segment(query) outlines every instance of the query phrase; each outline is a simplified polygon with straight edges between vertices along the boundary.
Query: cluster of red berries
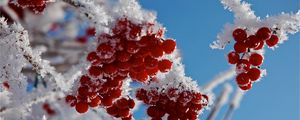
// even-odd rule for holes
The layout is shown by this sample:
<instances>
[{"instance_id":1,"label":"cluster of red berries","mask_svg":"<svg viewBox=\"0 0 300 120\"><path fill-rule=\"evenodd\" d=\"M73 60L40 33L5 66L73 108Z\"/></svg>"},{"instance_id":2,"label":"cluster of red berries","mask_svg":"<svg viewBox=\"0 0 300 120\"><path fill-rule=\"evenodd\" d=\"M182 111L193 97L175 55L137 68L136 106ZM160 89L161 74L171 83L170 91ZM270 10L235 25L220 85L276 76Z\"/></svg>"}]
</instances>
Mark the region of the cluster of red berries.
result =
<instances>
[{"instance_id":1,"label":"cluster of red berries","mask_svg":"<svg viewBox=\"0 0 300 120\"><path fill-rule=\"evenodd\" d=\"M27 8L32 11L32 12L37 13L43 12L46 6L46 3L49 1L47 0L17 0L18 5L22 7L23 8Z\"/></svg>"},{"instance_id":2,"label":"cluster of red berries","mask_svg":"<svg viewBox=\"0 0 300 120\"><path fill-rule=\"evenodd\" d=\"M51 116L56 114L56 112L52 109L48 103L44 103L42 107L43 107L43 108L47 113L47 114Z\"/></svg>"},{"instance_id":3,"label":"cluster of red berries","mask_svg":"<svg viewBox=\"0 0 300 120\"><path fill-rule=\"evenodd\" d=\"M122 118L122 120L131 120L132 118L132 113L130 113L130 109L133 109L135 105L135 103L133 99L132 99L120 98L122 99L118 99L115 103L114 101L114 104L106 109L107 113L117 118Z\"/></svg>"},{"instance_id":4,"label":"cluster of red berries","mask_svg":"<svg viewBox=\"0 0 300 120\"><path fill-rule=\"evenodd\" d=\"M255 51L255 50L259 50L263 48L265 43L270 47L274 46L278 43L279 39L277 35L273 34L272 33L271 29L266 27L262 27L253 35L248 36L246 31L244 29L238 28L233 31L232 35L234 39L236 42L234 45L234 51L230 52L227 57L228 57L228 62L231 64L236 64L236 70L238 74L236 78L236 81L239 86L242 90L247 90L251 89L253 82L257 81L260 78L261 74L260 66L263 62L263 56ZM248 59L247 57L246 59L245 55L249 55ZM242 54L241 56L239 55Z\"/></svg>"},{"instance_id":5,"label":"cluster of red berries","mask_svg":"<svg viewBox=\"0 0 300 120\"><path fill-rule=\"evenodd\" d=\"M162 40L161 36L161 32L154 33L147 31L147 34L143 36L141 34L143 24L136 25L124 18L117 21L114 28L112 30L113 35L105 34L101 34L98 38L98 45L95 51L90 52L87 56L87 59L91 64L86 75L81 76L80 83L76 96L70 95L66 96L66 101L70 106L75 107L76 111L80 113L84 113L87 112L89 107L96 107L100 105L104 106L109 114L115 117L120 117L125 120L130 120L132 115L131 115L130 111L134 106L134 101L130 99L122 98L118 100L115 100L121 96L122 89L121 88L124 80L128 77L130 77L134 80L140 82L145 82L151 77L155 75L158 71L162 72L166 72L171 69L172 63L170 60L160 58L165 54L170 54L175 50L176 44L174 40Z\"/></svg>"},{"instance_id":6,"label":"cluster of red berries","mask_svg":"<svg viewBox=\"0 0 300 120\"><path fill-rule=\"evenodd\" d=\"M168 114L168 120L196 120L200 111L201 111L203 107L207 106L208 102L208 96L202 94L198 92L194 92L188 91L185 90L181 91L175 88L173 88L163 91L159 92L156 88L155 88L148 90L148 91L144 89L138 89L136 93L136 97L137 99L142 101L149 106L147 110L147 114L153 119L151 120L162 120L162 117Z\"/></svg>"},{"instance_id":7,"label":"cluster of red berries","mask_svg":"<svg viewBox=\"0 0 300 120\"><path fill-rule=\"evenodd\" d=\"M45 8L48 1L49 0L17 0L17 2L14 2L14 0L9 0L8 7L10 7L16 14L19 18L19 19L23 20L24 18L24 10L27 9L30 11L35 14L43 12ZM8 22L9 23L13 23L13 19L1 8L0 9L0 15L6 18Z\"/></svg>"}]
</instances>

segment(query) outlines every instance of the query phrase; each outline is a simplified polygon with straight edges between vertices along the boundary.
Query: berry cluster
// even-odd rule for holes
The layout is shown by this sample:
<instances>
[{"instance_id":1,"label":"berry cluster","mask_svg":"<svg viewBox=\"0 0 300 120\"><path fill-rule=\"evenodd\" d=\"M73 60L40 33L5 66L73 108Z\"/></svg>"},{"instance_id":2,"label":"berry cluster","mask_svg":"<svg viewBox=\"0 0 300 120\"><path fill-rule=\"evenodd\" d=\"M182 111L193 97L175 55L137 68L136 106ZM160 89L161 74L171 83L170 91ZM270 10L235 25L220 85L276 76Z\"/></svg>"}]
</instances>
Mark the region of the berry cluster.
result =
<instances>
[{"instance_id":1,"label":"berry cluster","mask_svg":"<svg viewBox=\"0 0 300 120\"><path fill-rule=\"evenodd\" d=\"M122 98L114 102L114 104L106 109L108 114L117 118L122 118L122 120L131 120L132 118L132 114L130 113L130 109L133 109L135 105L135 103L133 99L130 99Z\"/></svg>"},{"instance_id":2,"label":"berry cluster","mask_svg":"<svg viewBox=\"0 0 300 120\"><path fill-rule=\"evenodd\" d=\"M19 18L19 19L23 20L24 18L24 10L27 9L33 13L36 14L43 12L46 7L48 0L17 0L17 2L14 2L14 0L9 0L8 7L12 9L16 14ZM9 14L5 12L1 7L0 9L0 15L6 18L8 22L9 23L13 23L13 20Z\"/></svg>"},{"instance_id":3,"label":"berry cluster","mask_svg":"<svg viewBox=\"0 0 300 120\"><path fill-rule=\"evenodd\" d=\"M151 120L162 120L162 118L165 114L169 114L168 116L168 120L179 120L177 119L184 120L196 120L198 116L199 113L203 107L207 106L208 102L208 97L205 95L201 95L201 93L188 91L184 90L181 91L175 88L172 88L167 90L161 91L159 91L155 88L153 88L149 90L148 91L144 89L138 89L136 93L136 98L142 101L149 106L147 110L147 114L153 119Z\"/></svg>"},{"instance_id":4,"label":"berry cluster","mask_svg":"<svg viewBox=\"0 0 300 120\"><path fill-rule=\"evenodd\" d=\"M70 95L66 96L66 101L70 106L75 107L78 113L83 113L87 112L89 107L96 107L100 105L104 106L109 114L115 117L120 117L126 120L131 119L130 109L134 108L134 100L123 98L115 100L121 96L122 90L121 88L124 80L128 77L139 82L146 82L151 77L157 74L157 72L167 72L171 69L172 63L170 60L162 58L164 54L171 54L175 49L176 45L175 41L170 39L164 40L161 38L162 34L161 30L156 33L151 32L147 27L147 34L142 36L142 28L146 26L143 24L136 25L125 18L117 21L114 28L112 30L113 35L105 34L98 35L98 44L96 50L91 52L87 55L87 59L91 64L86 75L81 76L80 83L76 96ZM90 31L91 35L93 30Z\"/></svg>"},{"instance_id":5,"label":"berry cluster","mask_svg":"<svg viewBox=\"0 0 300 120\"><path fill-rule=\"evenodd\" d=\"M234 39L236 42L234 45L234 51L230 52L227 57L228 57L228 62L231 64L236 64L236 70L238 74L236 78L236 81L239 86L242 90L247 90L251 89L253 82L257 81L260 78L261 74L260 66L263 62L264 57L259 53L255 51L257 50L261 50L264 46L265 42L269 47L274 47L279 41L279 39L277 35L273 34L272 33L271 29L266 27L262 27L253 35L248 36L246 31L244 29L238 28L233 31L232 35Z\"/></svg>"}]
</instances>

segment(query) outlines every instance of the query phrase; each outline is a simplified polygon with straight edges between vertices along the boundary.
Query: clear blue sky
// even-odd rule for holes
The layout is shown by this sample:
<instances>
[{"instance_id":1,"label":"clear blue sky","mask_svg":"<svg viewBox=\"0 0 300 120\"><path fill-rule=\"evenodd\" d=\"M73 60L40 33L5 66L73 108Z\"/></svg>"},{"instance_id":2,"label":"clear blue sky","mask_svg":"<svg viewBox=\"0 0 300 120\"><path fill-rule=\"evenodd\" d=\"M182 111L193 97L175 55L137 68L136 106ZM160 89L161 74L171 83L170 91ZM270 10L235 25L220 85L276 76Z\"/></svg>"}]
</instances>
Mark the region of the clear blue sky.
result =
<instances>
[{"instance_id":1,"label":"clear blue sky","mask_svg":"<svg viewBox=\"0 0 300 120\"><path fill-rule=\"evenodd\" d=\"M158 14L158 21L167 27L167 36L177 39L178 48L181 49L183 57L183 62L186 67L186 73L194 79L201 85L205 84L221 71L227 70L231 66L227 64L225 56L231 48L224 50L213 50L209 48L209 44L216 38L217 33L219 33L225 23L233 21L233 14L228 11L223 9L223 7L218 0L183 0L157 0L140 0L140 2L144 8L156 11ZM300 92L299 94L299 78L300 38L300 33L292 36L291 35L288 41L281 45L275 51L269 50L266 51L265 61L262 67L267 69L268 75L263 78L261 82L254 84L253 89L247 93L242 101L240 108L234 113L233 120L299 120L299 101ZM299 10L300 0L246 0L252 4L252 8L255 12L257 16L275 15L281 12L296 12ZM217 118L219 120L223 117L225 111L227 110L228 106L225 106ZM139 112L135 114L138 120L146 114L143 112ZM206 119L208 111L205 111L203 115L201 115L200 119ZM219 94L222 87L215 90L215 94Z\"/></svg>"}]
</instances>

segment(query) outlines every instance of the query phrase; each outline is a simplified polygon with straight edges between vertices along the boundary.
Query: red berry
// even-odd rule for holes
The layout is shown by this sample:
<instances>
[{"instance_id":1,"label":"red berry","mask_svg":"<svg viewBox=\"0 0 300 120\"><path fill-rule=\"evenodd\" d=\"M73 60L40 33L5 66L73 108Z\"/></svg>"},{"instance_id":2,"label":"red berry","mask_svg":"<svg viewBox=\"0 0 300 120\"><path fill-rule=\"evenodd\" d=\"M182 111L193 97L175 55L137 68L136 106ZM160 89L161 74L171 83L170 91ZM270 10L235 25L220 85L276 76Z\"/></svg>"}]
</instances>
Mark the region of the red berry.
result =
<instances>
[{"instance_id":1,"label":"red berry","mask_svg":"<svg viewBox=\"0 0 300 120\"><path fill-rule=\"evenodd\" d=\"M239 61L240 57L239 54L233 51L231 52L227 55L228 59L228 62L231 64L235 64Z\"/></svg>"},{"instance_id":2,"label":"red berry","mask_svg":"<svg viewBox=\"0 0 300 120\"><path fill-rule=\"evenodd\" d=\"M174 51L176 46L176 42L174 40L168 39L164 41L163 42L162 47L164 51L166 54L170 54Z\"/></svg>"},{"instance_id":3,"label":"red berry","mask_svg":"<svg viewBox=\"0 0 300 120\"><path fill-rule=\"evenodd\" d=\"M93 99L91 99L91 102L89 104L90 107L96 107L101 104L101 98L98 96L97 96Z\"/></svg>"},{"instance_id":4,"label":"red berry","mask_svg":"<svg viewBox=\"0 0 300 120\"><path fill-rule=\"evenodd\" d=\"M172 66L172 62L166 59L162 59L164 60L159 61L158 65L158 69L162 72L164 72L162 73L166 72L170 70Z\"/></svg>"},{"instance_id":5,"label":"red berry","mask_svg":"<svg viewBox=\"0 0 300 120\"><path fill-rule=\"evenodd\" d=\"M117 68L114 64L108 64L103 67L103 72L109 75L113 75L117 73L118 69Z\"/></svg>"},{"instance_id":6,"label":"red berry","mask_svg":"<svg viewBox=\"0 0 300 120\"><path fill-rule=\"evenodd\" d=\"M247 34L245 30L238 28L234 30L232 34L233 37L235 41L240 42L244 42L242 41L246 40L247 36Z\"/></svg>"},{"instance_id":7,"label":"red berry","mask_svg":"<svg viewBox=\"0 0 300 120\"><path fill-rule=\"evenodd\" d=\"M78 113L83 113L87 112L89 107L87 103L85 102L80 102L76 104L75 108Z\"/></svg>"},{"instance_id":8,"label":"red berry","mask_svg":"<svg viewBox=\"0 0 300 120\"><path fill-rule=\"evenodd\" d=\"M90 77L86 76L88 75L83 75L82 77L81 75L80 82L82 85L86 85L90 83Z\"/></svg>"},{"instance_id":9,"label":"red berry","mask_svg":"<svg viewBox=\"0 0 300 120\"><path fill-rule=\"evenodd\" d=\"M244 90L248 90L252 88L252 83L248 83L249 84L242 86L240 86L239 85L240 89Z\"/></svg>"},{"instance_id":10,"label":"red berry","mask_svg":"<svg viewBox=\"0 0 300 120\"><path fill-rule=\"evenodd\" d=\"M3 82L3 84L4 88L9 89L10 87L9 83L7 81Z\"/></svg>"},{"instance_id":11,"label":"red berry","mask_svg":"<svg viewBox=\"0 0 300 120\"><path fill-rule=\"evenodd\" d=\"M249 70L250 68L250 64L248 60L242 59L241 61L240 59L236 66L237 71L240 72L245 72Z\"/></svg>"},{"instance_id":12,"label":"red berry","mask_svg":"<svg viewBox=\"0 0 300 120\"><path fill-rule=\"evenodd\" d=\"M115 51L114 51L113 47L105 43L100 44L97 48L97 50L98 56L102 59L106 59L111 58L114 54Z\"/></svg>"},{"instance_id":13,"label":"red berry","mask_svg":"<svg viewBox=\"0 0 300 120\"><path fill-rule=\"evenodd\" d=\"M249 74L243 73L239 74L238 74L236 78L236 81L239 86L248 84L249 82L250 84L250 79L248 75Z\"/></svg>"},{"instance_id":14,"label":"red berry","mask_svg":"<svg viewBox=\"0 0 300 120\"><path fill-rule=\"evenodd\" d=\"M152 68L157 67L158 63L158 60L149 56L147 58L146 56L144 63L145 61L146 68Z\"/></svg>"},{"instance_id":15,"label":"red berry","mask_svg":"<svg viewBox=\"0 0 300 120\"><path fill-rule=\"evenodd\" d=\"M78 88L78 94L81 96L87 96L89 93L89 87L85 86L82 86Z\"/></svg>"},{"instance_id":16,"label":"red berry","mask_svg":"<svg viewBox=\"0 0 300 120\"><path fill-rule=\"evenodd\" d=\"M157 116L155 115L157 108L156 106L150 106L147 110L147 112L148 116L153 117Z\"/></svg>"},{"instance_id":17,"label":"red berry","mask_svg":"<svg viewBox=\"0 0 300 120\"><path fill-rule=\"evenodd\" d=\"M271 30L267 27L263 27L261 28L256 32L256 36L262 39L262 40L266 40L270 38L272 33L271 34Z\"/></svg>"},{"instance_id":18,"label":"red berry","mask_svg":"<svg viewBox=\"0 0 300 120\"><path fill-rule=\"evenodd\" d=\"M279 39L277 35L272 35L270 39L266 40L266 44L270 47L272 47L276 45L279 41Z\"/></svg>"},{"instance_id":19,"label":"red berry","mask_svg":"<svg viewBox=\"0 0 300 120\"><path fill-rule=\"evenodd\" d=\"M250 35L246 40L246 43L247 47L252 48L253 48L257 47L262 40L258 37L254 35Z\"/></svg>"},{"instance_id":20,"label":"red berry","mask_svg":"<svg viewBox=\"0 0 300 120\"><path fill-rule=\"evenodd\" d=\"M247 72L249 73L247 73L251 81L255 81L259 79L260 77L261 71L257 68L252 68Z\"/></svg>"},{"instance_id":21,"label":"red berry","mask_svg":"<svg viewBox=\"0 0 300 120\"><path fill-rule=\"evenodd\" d=\"M131 109L133 109L135 105L135 103L133 99L129 99L128 102L128 107Z\"/></svg>"},{"instance_id":22,"label":"red berry","mask_svg":"<svg viewBox=\"0 0 300 120\"><path fill-rule=\"evenodd\" d=\"M107 113L113 116L117 115L118 111L118 108L117 107L113 105L114 106L109 107L106 109Z\"/></svg>"},{"instance_id":23,"label":"red berry","mask_svg":"<svg viewBox=\"0 0 300 120\"><path fill-rule=\"evenodd\" d=\"M130 62L122 62L124 63L120 62L117 62L117 66L120 70L125 71L130 69L132 65L131 64Z\"/></svg>"},{"instance_id":24,"label":"red berry","mask_svg":"<svg viewBox=\"0 0 300 120\"><path fill-rule=\"evenodd\" d=\"M254 53L250 56L249 60L250 64L252 64L254 66L258 66L262 64L263 60L263 59L262 55L255 53Z\"/></svg>"},{"instance_id":25,"label":"red berry","mask_svg":"<svg viewBox=\"0 0 300 120\"><path fill-rule=\"evenodd\" d=\"M139 47L135 41L127 41L126 48L127 52L133 54L137 53L139 51Z\"/></svg>"},{"instance_id":26,"label":"red berry","mask_svg":"<svg viewBox=\"0 0 300 120\"><path fill-rule=\"evenodd\" d=\"M130 59L131 55L131 54L125 51L121 51L117 53L117 60L119 60L121 62L126 62Z\"/></svg>"},{"instance_id":27,"label":"red berry","mask_svg":"<svg viewBox=\"0 0 300 120\"><path fill-rule=\"evenodd\" d=\"M155 68L147 69L146 70L149 76L155 76L159 70L158 67L153 67Z\"/></svg>"},{"instance_id":28,"label":"red berry","mask_svg":"<svg viewBox=\"0 0 300 120\"><path fill-rule=\"evenodd\" d=\"M87 56L87 60L91 62L95 61L95 60L99 59L99 58L96 52L90 52Z\"/></svg>"},{"instance_id":29,"label":"red berry","mask_svg":"<svg viewBox=\"0 0 300 120\"><path fill-rule=\"evenodd\" d=\"M130 109L128 108L126 108L118 111L118 115L122 117L126 117L130 115Z\"/></svg>"},{"instance_id":30,"label":"red berry","mask_svg":"<svg viewBox=\"0 0 300 120\"><path fill-rule=\"evenodd\" d=\"M150 47L151 51L150 52L152 57L158 58L162 56L163 56L164 52L161 46L157 45L158 46L153 46L151 49Z\"/></svg>"},{"instance_id":31,"label":"red berry","mask_svg":"<svg viewBox=\"0 0 300 120\"><path fill-rule=\"evenodd\" d=\"M117 99L116 103L115 103L118 108L123 109L128 108L128 102L126 98L122 98L118 100Z\"/></svg>"},{"instance_id":32,"label":"red berry","mask_svg":"<svg viewBox=\"0 0 300 120\"><path fill-rule=\"evenodd\" d=\"M88 39L87 36L81 36L83 37L78 37L77 40L79 43L83 44L87 43Z\"/></svg>"},{"instance_id":33,"label":"red berry","mask_svg":"<svg viewBox=\"0 0 300 120\"><path fill-rule=\"evenodd\" d=\"M247 45L245 43L241 42L238 42L234 44L234 50L238 53L243 53L247 51Z\"/></svg>"},{"instance_id":34,"label":"red berry","mask_svg":"<svg viewBox=\"0 0 300 120\"><path fill-rule=\"evenodd\" d=\"M45 0L18 0L18 2L17 0L18 4L24 7L30 7L28 6L32 7L39 6L43 6L45 4Z\"/></svg>"},{"instance_id":35,"label":"red berry","mask_svg":"<svg viewBox=\"0 0 300 120\"><path fill-rule=\"evenodd\" d=\"M89 36L95 36L96 32L96 29L94 27L90 27L86 30L86 34Z\"/></svg>"},{"instance_id":36,"label":"red berry","mask_svg":"<svg viewBox=\"0 0 300 120\"><path fill-rule=\"evenodd\" d=\"M66 103L70 104L71 107L75 106L77 101L76 97L71 95L67 95L65 99Z\"/></svg>"},{"instance_id":37,"label":"red berry","mask_svg":"<svg viewBox=\"0 0 300 120\"><path fill-rule=\"evenodd\" d=\"M99 74L100 76L102 72L101 67L97 66L91 66L88 71L89 71L89 74L95 77L99 76Z\"/></svg>"},{"instance_id":38,"label":"red berry","mask_svg":"<svg viewBox=\"0 0 300 120\"><path fill-rule=\"evenodd\" d=\"M141 71L137 74L136 75L136 79L140 82L144 82L148 79L148 75L146 71Z\"/></svg>"},{"instance_id":39,"label":"red berry","mask_svg":"<svg viewBox=\"0 0 300 120\"><path fill-rule=\"evenodd\" d=\"M102 105L105 106L111 106L113 101L113 98L111 97L104 97L102 100Z\"/></svg>"}]
</instances>

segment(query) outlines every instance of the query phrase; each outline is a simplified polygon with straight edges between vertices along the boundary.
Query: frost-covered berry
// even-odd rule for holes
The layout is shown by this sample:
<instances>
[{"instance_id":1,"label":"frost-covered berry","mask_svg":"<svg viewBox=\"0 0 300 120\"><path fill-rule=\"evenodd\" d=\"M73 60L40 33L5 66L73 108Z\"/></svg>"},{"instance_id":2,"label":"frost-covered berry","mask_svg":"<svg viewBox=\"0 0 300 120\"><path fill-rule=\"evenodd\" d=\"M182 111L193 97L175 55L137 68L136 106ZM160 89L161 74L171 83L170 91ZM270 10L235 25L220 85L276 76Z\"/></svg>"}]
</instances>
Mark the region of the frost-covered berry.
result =
<instances>
[{"instance_id":1,"label":"frost-covered berry","mask_svg":"<svg viewBox=\"0 0 300 120\"><path fill-rule=\"evenodd\" d=\"M170 70L172 66L172 62L170 60L164 59L160 61L159 60L158 66L159 70L164 73L165 72L169 71Z\"/></svg>"},{"instance_id":2,"label":"frost-covered berry","mask_svg":"<svg viewBox=\"0 0 300 120\"><path fill-rule=\"evenodd\" d=\"M247 51L247 45L245 43L241 42L236 42L234 45L234 50L238 53L243 53Z\"/></svg>"},{"instance_id":3,"label":"frost-covered berry","mask_svg":"<svg viewBox=\"0 0 300 120\"><path fill-rule=\"evenodd\" d=\"M85 102L78 102L75 107L75 108L78 113L83 113L87 112L89 107L87 103Z\"/></svg>"},{"instance_id":4,"label":"frost-covered berry","mask_svg":"<svg viewBox=\"0 0 300 120\"><path fill-rule=\"evenodd\" d=\"M262 39L262 40L266 40L270 38L272 33L271 34L271 30L267 27L263 27L261 28L256 32L256 36Z\"/></svg>"},{"instance_id":5,"label":"frost-covered berry","mask_svg":"<svg viewBox=\"0 0 300 120\"><path fill-rule=\"evenodd\" d=\"M245 39L246 41L247 35L246 31L240 28L238 28L234 30L232 34L233 37L235 41L239 42L243 42Z\"/></svg>"},{"instance_id":6,"label":"frost-covered berry","mask_svg":"<svg viewBox=\"0 0 300 120\"><path fill-rule=\"evenodd\" d=\"M277 35L272 35L270 39L266 40L266 44L270 47L272 47L276 45L279 41L279 39Z\"/></svg>"},{"instance_id":7,"label":"frost-covered berry","mask_svg":"<svg viewBox=\"0 0 300 120\"><path fill-rule=\"evenodd\" d=\"M251 68L247 73L251 81L255 81L259 79L260 77L261 71L257 68Z\"/></svg>"},{"instance_id":8,"label":"frost-covered berry","mask_svg":"<svg viewBox=\"0 0 300 120\"><path fill-rule=\"evenodd\" d=\"M176 46L176 42L174 40L168 39L164 41L163 42L162 47L165 53L170 54L174 51Z\"/></svg>"},{"instance_id":9,"label":"frost-covered berry","mask_svg":"<svg viewBox=\"0 0 300 120\"><path fill-rule=\"evenodd\" d=\"M251 65L256 66L258 66L262 64L263 60L263 56L257 53L255 53L251 54L251 56L249 57L249 61Z\"/></svg>"},{"instance_id":10,"label":"frost-covered berry","mask_svg":"<svg viewBox=\"0 0 300 120\"><path fill-rule=\"evenodd\" d=\"M246 84L250 83L250 79L248 75L249 74L243 73L239 74L238 74L236 78L236 81L239 86L248 85Z\"/></svg>"},{"instance_id":11,"label":"frost-covered berry","mask_svg":"<svg viewBox=\"0 0 300 120\"><path fill-rule=\"evenodd\" d=\"M233 51L231 52L227 55L228 62L231 64L235 64L239 61L240 57L239 54Z\"/></svg>"}]
</instances>

